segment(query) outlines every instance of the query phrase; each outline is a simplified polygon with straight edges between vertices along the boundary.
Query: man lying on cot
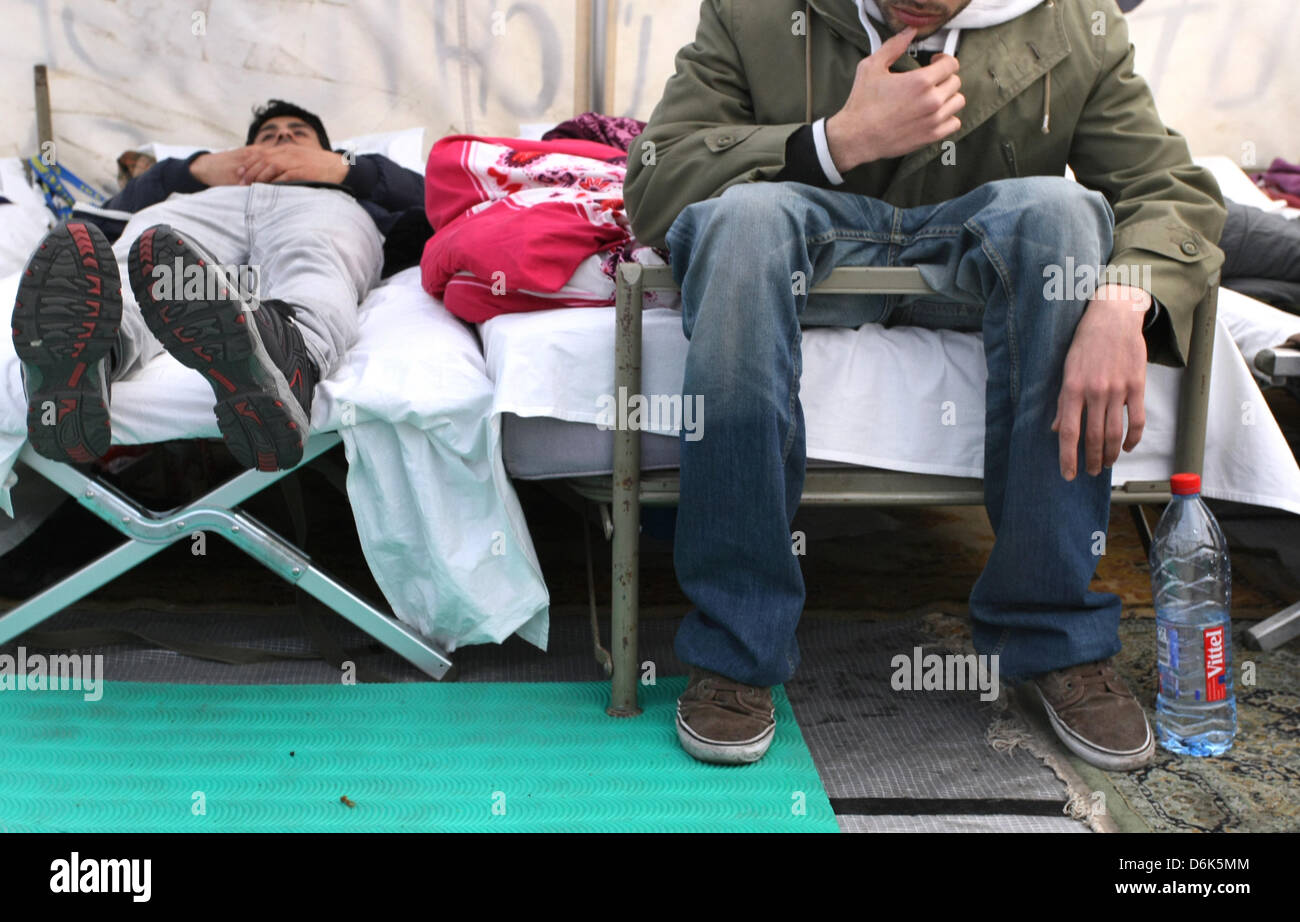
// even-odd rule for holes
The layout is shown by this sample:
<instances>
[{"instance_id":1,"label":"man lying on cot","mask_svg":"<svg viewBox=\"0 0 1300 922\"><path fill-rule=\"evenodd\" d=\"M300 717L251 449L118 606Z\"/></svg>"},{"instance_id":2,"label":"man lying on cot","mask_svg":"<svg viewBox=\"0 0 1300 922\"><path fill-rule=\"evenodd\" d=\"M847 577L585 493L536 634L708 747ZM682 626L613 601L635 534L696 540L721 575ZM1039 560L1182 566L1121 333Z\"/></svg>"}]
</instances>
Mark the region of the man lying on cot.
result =
<instances>
[{"instance_id":1,"label":"man lying on cot","mask_svg":"<svg viewBox=\"0 0 1300 922\"><path fill-rule=\"evenodd\" d=\"M51 231L31 255L18 290L11 327L28 399L28 438L35 450L53 460L82 463L101 457L110 446L110 382L131 374L163 350L199 372L213 389L218 427L233 456L246 467L267 470L290 468L300 462L316 381L332 372L358 335L358 304L382 276L385 234L413 213L423 214L423 177L377 154L349 156L332 151L320 118L288 102L273 100L256 111L244 147L164 160L130 181L105 207L133 214L113 246L95 222L72 220Z\"/></svg>"},{"instance_id":2,"label":"man lying on cot","mask_svg":"<svg viewBox=\"0 0 1300 922\"><path fill-rule=\"evenodd\" d=\"M799 398L801 326L885 323L983 332L987 360L984 501L997 541L970 598L974 645L1011 681L1029 680L1065 745L1098 767L1123 771L1149 763L1155 743L1142 708L1109 661L1119 650L1120 598L1088 590L1111 509L1111 464L1142 437L1146 362L1184 364L1194 313L1223 257L1216 246L1226 213L1213 175L1192 164L1185 141L1161 122L1147 84L1135 74L1125 19L1113 0L778 0L762 4L704 0L696 40L678 53L676 72L630 155L626 200L638 239L670 250L673 273L682 288L684 332L690 340L682 393L704 399L710 422L701 439L682 442L674 567L693 608L676 635L676 653L694 669L676 712L679 740L699 760L742 763L763 757L775 733L770 686L790 680L800 662L795 633L806 592L789 533L805 477L805 429ZM834 267L917 266L937 296L807 296ZM1068 163L1082 184L1062 178Z\"/></svg>"}]
</instances>

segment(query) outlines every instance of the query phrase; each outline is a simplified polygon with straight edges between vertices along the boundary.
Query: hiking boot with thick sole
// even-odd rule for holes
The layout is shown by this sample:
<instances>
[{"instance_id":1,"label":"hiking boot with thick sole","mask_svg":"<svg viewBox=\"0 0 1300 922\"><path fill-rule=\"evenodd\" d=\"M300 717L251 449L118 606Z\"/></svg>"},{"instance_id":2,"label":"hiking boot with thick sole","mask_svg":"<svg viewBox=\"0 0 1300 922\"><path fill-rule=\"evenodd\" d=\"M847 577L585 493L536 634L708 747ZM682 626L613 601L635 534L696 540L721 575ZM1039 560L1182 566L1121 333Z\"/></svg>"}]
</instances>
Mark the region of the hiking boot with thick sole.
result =
<instances>
[{"instance_id":1,"label":"hiking boot with thick sole","mask_svg":"<svg viewBox=\"0 0 1300 922\"><path fill-rule=\"evenodd\" d=\"M28 441L40 455L59 462L90 463L105 454L111 443L109 366L122 315L120 276L112 249L103 233L92 223L68 222L50 231L34 251L21 276L12 317L12 335L28 401Z\"/></svg>"},{"instance_id":2,"label":"hiking boot with thick sole","mask_svg":"<svg viewBox=\"0 0 1300 922\"><path fill-rule=\"evenodd\" d=\"M217 425L232 455L242 466L267 471L292 468L301 461L309 420L311 399L318 374L293 319L293 307L278 301L245 302L236 280L192 239L162 223L144 231L131 247L128 260L128 277L148 327L173 357L201 374L214 391Z\"/></svg>"},{"instance_id":3,"label":"hiking boot with thick sole","mask_svg":"<svg viewBox=\"0 0 1300 922\"><path fill-rule=\"evenodd\" d=\"M676 722L679 740L685 751L700 761L724 764L742 764L758 761L766 753L774 737L775 719L770 688L747 685L708 671L693 668L686 689L678 701Z\"/></svg>"},{"instance_id":4,"label":"hiking boot with thick sole","mask_svg":"<svg viewBox=\"0 0 1300 922\"><path fill-rule=\"evenodd\" d=\"M1125 682L1115 671L1109 659L1049 672L1036 677L1029 683L1042 701L1055 733L1071 751L1090 764L1109 771L1126 771L1144 767L1153 760L1155 739L1142 707Z\"/></svg>"}]
</instances>

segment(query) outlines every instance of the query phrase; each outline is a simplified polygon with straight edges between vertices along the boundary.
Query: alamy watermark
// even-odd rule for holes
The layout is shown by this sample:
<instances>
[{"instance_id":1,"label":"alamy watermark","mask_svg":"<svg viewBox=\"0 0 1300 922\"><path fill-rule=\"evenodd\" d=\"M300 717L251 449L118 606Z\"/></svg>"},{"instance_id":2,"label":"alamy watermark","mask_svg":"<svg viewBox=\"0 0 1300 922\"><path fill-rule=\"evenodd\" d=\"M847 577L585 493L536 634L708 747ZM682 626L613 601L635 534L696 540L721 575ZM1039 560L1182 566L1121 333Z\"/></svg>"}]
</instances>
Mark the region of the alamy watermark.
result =
<instances>
[{"instance_id":1,"label":"alamy watermark","mask_svg":"<svg viewBox=\"0 0 1300 922\"><path fill-rule=\"evenodd\" d=\"M134 902L148 902L151 897L151 859L105 859L83 858L74 850L67 859L56 859L51 864L50 891L56 893L130 893Z\"/></svg>"},{"instance_id":2,"label":"alamy watermark","mask_svg":"<svg viewBox=\"0 0 1300 922\"><path fill-rule=\"evenodd\" d=\"M158 263L152 269L151 296L157 301L208 301L229 300L234 296L255 307L260 301L260 266L237 264L232 265L187 263L178 256L172 264Z\"/></svg>"},{"instance_id":3,"label":"alamy watermark","mask_svg":"<svg viewBox=\"0 0 1300 922\"><path fill-rule=\"evenodd\" d=\"M1046 302L1067 300L1090 301L1099 290L1109 286L1130 289L1135 304L1145 304L1145 293L1151 291L1153 286L1151 265L1111 265L1103 266L1085 263L1077 263L1073 257L1067 257L1063 264L1049 264L1043 267L1044 284L1043 297Z\"/></svg>"},{"instance_id":4,"label":"alamy watermark","mask_svg":"<svg viewBox=\"0 0 1300 922\"><path fill-rule=\"evenodd\" d=\"M650 431L664 433L673 430L681 431L687 441L698 441L702 436L704 409L702 395L661 394L654 395L629 394L626 387L620 386L617 397L610 394L602 394L597 399L599 411L595 426L603 430L619 430Z\"/></svg>"},{"instance_id":5,"label":"alamy watermark","mask_svg":"<svg viewBox=\"0 0 1300 922\"><path fill-rule=\"evenodd\" d=\"M896 691L979 691L981 701L994 701L999 695L999 659L997 655L973 654L923 654L922 648L918 646L910 654L898 654L892 658L891 665L894 669L890 686Z\"/></svg>"},{"instance_id":6,"label":"alamy watermark","mask_svg":"<svg viewBox=\"0 0 1300 922\"><path fill-rule=\"evenodd\" d=\"M80 690L87 701L99 701L103 693L103 655L76 655L62 654L46 656L38 654L28 655L25 647L19 646L16 657L9 654L0 654L0 691L35 691Z\"/></svg>"}]
</instances>

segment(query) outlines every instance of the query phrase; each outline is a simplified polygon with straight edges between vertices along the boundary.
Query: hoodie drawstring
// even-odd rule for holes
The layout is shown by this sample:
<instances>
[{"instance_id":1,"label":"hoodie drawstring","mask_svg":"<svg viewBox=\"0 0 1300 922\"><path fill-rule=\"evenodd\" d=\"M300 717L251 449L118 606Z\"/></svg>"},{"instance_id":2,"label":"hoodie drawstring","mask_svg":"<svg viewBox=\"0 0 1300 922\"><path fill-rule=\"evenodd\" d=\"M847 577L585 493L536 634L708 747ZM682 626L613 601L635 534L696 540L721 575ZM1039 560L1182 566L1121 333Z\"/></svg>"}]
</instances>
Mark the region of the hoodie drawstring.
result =
<instances>
[{"instance_id":1,"label":"hoodie drawstring","mask_svg":"<svg viewBox=\"0 0 1300 922\"><path fill-rule=\"evenodd\" d=\"M1049 70L1045 75L1044 111L1041 129L1043 134L1050 134L1050 116L1051 94L1051 71Z\"/></svg>"}]
</instances>

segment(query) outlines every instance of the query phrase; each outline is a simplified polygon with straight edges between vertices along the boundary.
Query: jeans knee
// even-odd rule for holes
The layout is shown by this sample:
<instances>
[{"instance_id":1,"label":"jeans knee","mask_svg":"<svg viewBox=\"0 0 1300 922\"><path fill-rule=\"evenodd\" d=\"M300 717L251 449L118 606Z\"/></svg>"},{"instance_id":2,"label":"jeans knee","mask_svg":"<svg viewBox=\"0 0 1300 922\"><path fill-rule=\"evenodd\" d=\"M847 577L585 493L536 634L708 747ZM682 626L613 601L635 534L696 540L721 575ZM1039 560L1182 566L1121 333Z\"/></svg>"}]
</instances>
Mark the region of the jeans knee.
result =
<instances>
[{"instance_id":1,"label":"jeans knee","mask_svg":"<svg viewBox=\"0 0 1300 922\"><path fill-rule=\"evenodd\" d=\"M1056 251L1060 257L1073 256L1078 259L1104 260L1108 258L1113 241L1114 215L1110 205L1102 194L1064 177L1031 177L997 183L1007 187L999 192L1007 207L1017 213L1016 229L1029 242Z\"/></svg>"},{"instance_id":2,"label":"jeans knee","mask_svg":"<svg viewBox=\"0 0 1300 922\"><path fill-rule=\"evenodd\" d=\"M735 185L725 190L721 196L689 205L681 212L666 236L670 252L685 250L693 256L701 250L729 255L734 260L744 254L774 257L781 253L789 253L792 260L803 247L793 245L803 239L811 203L785 183L749 182Z\"/></svg>"}]
</instances>

